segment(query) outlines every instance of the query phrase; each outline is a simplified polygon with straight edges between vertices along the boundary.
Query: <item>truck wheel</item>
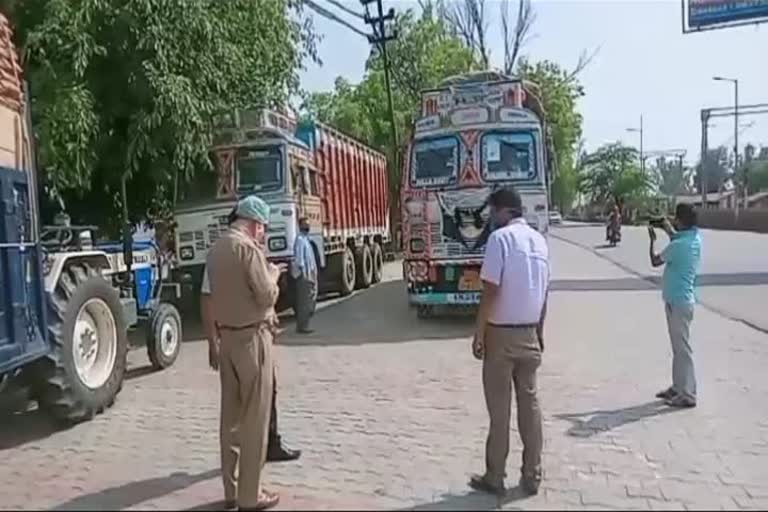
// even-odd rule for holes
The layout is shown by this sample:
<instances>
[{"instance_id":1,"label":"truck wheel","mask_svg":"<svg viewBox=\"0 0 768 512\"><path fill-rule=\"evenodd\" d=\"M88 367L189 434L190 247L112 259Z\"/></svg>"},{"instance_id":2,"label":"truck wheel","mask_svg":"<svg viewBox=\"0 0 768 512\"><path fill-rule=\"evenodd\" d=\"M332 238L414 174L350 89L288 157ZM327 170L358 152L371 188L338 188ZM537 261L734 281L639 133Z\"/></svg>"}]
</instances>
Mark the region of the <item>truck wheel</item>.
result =
<instances>
[{"instance_id":1,"label":"truck wheel","mask_svg":"<svg viewBox=\"0 0 768 512\"><path fill-rule=\"evenodd\" d=\"M352 251L350 248L346 248L344 252L342 253L340 261L341 261L340 278L341 294L344 296L350 295L354 291L356 279L356 270L355 259Z\"/></svg>"},{"instance_id":2,"label":"truck wheel","mask_svg":"<svg viewBox=\"0 0 768 512\"><path fill-rule=\"evenodd\" d=\"M372 283L377 284L381 282L383 278L383 274L384 258L383 251L381 246L377 241L373 245L372 254L373 264L373 268Z\"/></svg>"},{"instance_id":3,"label":"truck wheel","mask_svg":"<svg viewBox=\"0 0 768 512\"><path fill-rule=\"evenodd\" d=\"M421 304L417 306L417 317L421 319L428 319L434 317L434 307L430 305L425 305Z\"/></svg>"},{"instance_id":4,"label":"truck wheel","mask_svg":"<svg viewBox=\"0 0 768 512\"><path fill-rule=\"evenodd\" d=\"M168 303L161 303L152 316L148 327L147 346L148 356L154 368L159 370L167 368L173 365L180 352L182 340L182 323L180 314L174 306Z\"/></svg>"},{"instance_id":5,"label":"truck wheel","mask_svg":"<svg viewBox=\"0 0 768 512\"><path fill-rule=\"evenodd\" d=\"M37 363L35 370L36 396L41 408L60 420L68 422L76 422L89 419L112 405L121 388L125 372L128 347L127 329L118 292L91 267L83 263L69 266L62 274L53 293L49 296L49 338L52 345L50 354Z\"/></svg>"},{"instance_id":6,"label":"truck wheel","mask_svg":"<svg viewBox=\"0 0 768 512\"><path fill-rule=\"evenodd\" d=\"M357 277L357 288L362 289L370 287L373 279L373 259L371 249L369 245L365 244L358 252L356 273Z\"/></svg>"}]
</instances>

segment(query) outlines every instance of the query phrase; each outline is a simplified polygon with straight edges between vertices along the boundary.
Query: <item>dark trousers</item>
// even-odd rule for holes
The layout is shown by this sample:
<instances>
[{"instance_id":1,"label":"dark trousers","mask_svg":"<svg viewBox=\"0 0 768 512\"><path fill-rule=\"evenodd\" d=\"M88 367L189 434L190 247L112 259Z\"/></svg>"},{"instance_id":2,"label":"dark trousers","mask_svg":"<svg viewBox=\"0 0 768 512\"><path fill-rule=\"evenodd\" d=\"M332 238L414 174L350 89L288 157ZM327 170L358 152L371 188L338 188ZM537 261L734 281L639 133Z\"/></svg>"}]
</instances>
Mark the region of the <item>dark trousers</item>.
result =
<instances>
[{"instance_id":1,"label":"dark trousers","mask_svg":"<svg viewBox=\"0 0 768 512\"><path fill-rule=\"evenodd\" d=\"M297 328L300 331L308 329L310 320L314 313L317 294L317 287L316 283L303 277L296 278L296 305L295 309Z\"/></svg>"},{"instance_id":2,"label":"dark trousers","mask_svg":"<svg viewBox=\"0 0 768 512\"><path fill-rule=\"evenodd\" d=\"M277 394L277 387L276 376L273 375L273 387L271 408L269 424L268 439L268 451L274 450L280 448L281 444L281 438L278 432L278 420L276 404Z\"/></svg>"}]
</instances>

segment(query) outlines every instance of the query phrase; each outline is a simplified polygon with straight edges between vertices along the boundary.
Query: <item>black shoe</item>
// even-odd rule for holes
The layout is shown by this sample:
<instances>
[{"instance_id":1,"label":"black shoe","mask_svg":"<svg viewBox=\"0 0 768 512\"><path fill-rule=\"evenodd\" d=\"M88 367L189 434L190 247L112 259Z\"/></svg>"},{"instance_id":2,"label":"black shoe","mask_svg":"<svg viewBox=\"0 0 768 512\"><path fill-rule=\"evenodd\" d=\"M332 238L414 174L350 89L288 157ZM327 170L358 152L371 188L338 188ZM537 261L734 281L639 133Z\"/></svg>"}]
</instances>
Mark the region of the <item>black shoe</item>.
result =
<instances>
[{"instance_id":1,"label":"black shoe","mask_svg":"<svg viewBox=\"0 0 768 512\"><path fill-rule=\"evenodd\" d=\"M314 330L312 329L306 328L304 329L297 329L297 333L302 334L306 334L306 335L314 333Z\"/></svg>"},{"instance_id":2,"label":"black shoe","mask_svg":"<svg viewBox=\"0 0 768 512\"><path fill-rule=\"evenodd\" d=\"M233 511L238 510L237 502L234 500L225 500L223 506L223 510L226 511Z\"/></svg>"},{"instance_id":3,"label":"black shoe","mask_svg":"<svg viewBox=\"0 0 768 512\"><path fill-rule=\"evenodd\" d=\"M668 389L661 391L655 395L657 399L658 398L664 400L669 400L674 398L677 394L673 387L668 388Z\"/></svg>"},{"instance_id":4,"label":"black shoe","mask_svg":"<svg viewBox=\"0 0 768 512\"><path fill-rule=\"evenodd\" d=\"M267 462L284 462L293 461L299 459L301 455L301 451L288 449L282 446L278 446L277 448L272 449L268 449L267 458Z\"/></svg>"},{"instance_id":5,"label":"black shoe","mask_svg":"<svg viewBox=\"0 0 768 512\"><path fill-rule=\"evenodd\" d=\"M697 405L695 400L689 397L683 396L679 394L669 399L665 400L665 404L668 406L678 408L693 408Z\"/></svg>"},{"instance_id":6,"label":"black shoe","mask_svg":"<svg viewBox=\"0 0 768 512\"><path fill-rule=\"evenodd\" d=\"M486 475L472 475L468 484L471 488L477 491L489 493L489 494L502 495L505 493L505 489L503 481L499 482L491 482Z\"/></svg>"},{"instance_id":7,"label":"black shoe","mask_svg":"<svg viewBox=\"0 0 768 512\"><path fill-rule=\"evenodd\" d=\"M540 481L539 479L529 478L525 477L521 477L519 485L523 492L528 496L534 496L539 493Z\"/></svg>"}]
</instances>

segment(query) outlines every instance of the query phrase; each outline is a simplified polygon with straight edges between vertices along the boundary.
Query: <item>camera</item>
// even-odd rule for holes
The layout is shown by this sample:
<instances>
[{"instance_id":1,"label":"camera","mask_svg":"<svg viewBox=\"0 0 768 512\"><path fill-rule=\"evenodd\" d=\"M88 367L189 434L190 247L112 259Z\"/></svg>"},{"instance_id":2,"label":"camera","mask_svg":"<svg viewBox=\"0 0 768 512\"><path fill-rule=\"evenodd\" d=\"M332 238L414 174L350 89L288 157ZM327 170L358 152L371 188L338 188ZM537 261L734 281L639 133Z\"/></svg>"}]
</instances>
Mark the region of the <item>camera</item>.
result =
<instances>
[{"instance_id":1,"label":"camera","mask_svg":"<svg viewBox=\"0 0 768 512\"><path fill-rule=\"evenodd\" d=\"M649 225L656 228L662 228L666 217L662 216L650 216L652 217L648 217L648 225Z\"/></svg>"}]
</instances>

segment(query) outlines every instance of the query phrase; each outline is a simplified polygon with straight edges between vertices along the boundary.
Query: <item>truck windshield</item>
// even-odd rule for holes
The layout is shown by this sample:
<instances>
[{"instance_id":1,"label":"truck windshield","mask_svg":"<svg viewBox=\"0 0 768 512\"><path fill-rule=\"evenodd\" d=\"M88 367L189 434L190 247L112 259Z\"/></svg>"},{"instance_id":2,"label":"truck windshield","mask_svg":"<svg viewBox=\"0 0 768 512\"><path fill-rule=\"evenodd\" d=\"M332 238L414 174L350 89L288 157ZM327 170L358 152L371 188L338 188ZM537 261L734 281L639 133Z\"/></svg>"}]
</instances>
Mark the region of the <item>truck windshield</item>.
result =
<instances>
[{"instance_id":1,"label":"truck windshield","mask_svg":"<svg viewBox=\"0 0 768 512\"><path fill-rule=\"evenodd\" d=\"M281 146L272 146L268 147L243 148L238 151L236 158L236 167L238 175L238 193L247 193L263 191L273 191L281 188L283 183L283 160Z\"/></svg>"},{"instance_id":2,"label":"truck windshield","mask_svg":"<svg viewBox=\"0 0 768 512\"><path fill-rule=\"evenodd\" d=\"M484 179L491 181L510 180L531 180L537 177L536 152L535 139L532 132L492 132L484 135L482 139L482 171Z\"/></svg>"},{"instance_id":3,"label":"truck windshield","mask_svg":"<svg viewBox=\"0 0 768 512\"><path fill-rule=\"evenodd\" d=\"M412 167L412 180L414 184L426 186L433 185L443 185L455 182L459 165L459 143L456 137L450 136L421 141L416 143L413 150Z\"/></svg>"}]
</instances>

